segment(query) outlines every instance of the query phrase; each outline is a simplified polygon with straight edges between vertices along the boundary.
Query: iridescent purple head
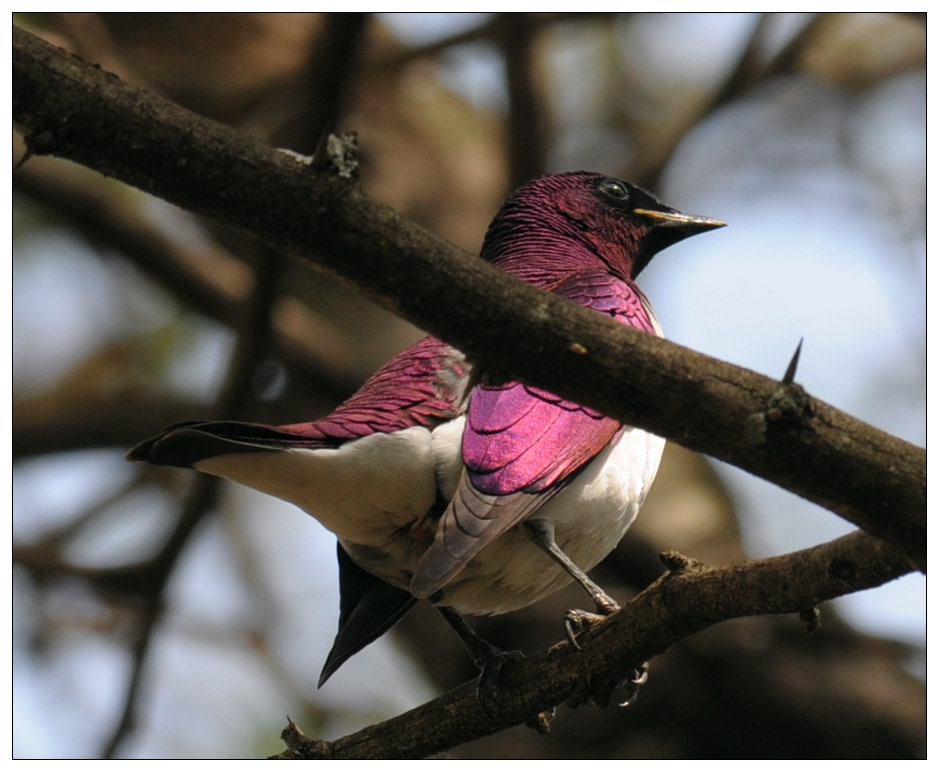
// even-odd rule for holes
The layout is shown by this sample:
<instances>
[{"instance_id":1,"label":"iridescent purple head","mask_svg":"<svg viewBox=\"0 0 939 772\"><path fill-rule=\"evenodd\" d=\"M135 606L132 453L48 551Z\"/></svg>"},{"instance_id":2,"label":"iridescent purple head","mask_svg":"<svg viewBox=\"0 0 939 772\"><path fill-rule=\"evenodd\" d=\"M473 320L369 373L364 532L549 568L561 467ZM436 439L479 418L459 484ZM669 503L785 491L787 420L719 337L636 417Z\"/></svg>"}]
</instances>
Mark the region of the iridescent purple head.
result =
<instances>
[{"instance_id":1,"label":"iridescent purple head","mask_svg":"<svg viewBox=\"0 0 939 772\"><path fill-rule=\"evenodd\" d=\"M484 258L542 288L550 289L573 272L602 267L625 280L633 280L657 252L689 236L723 226L723 221L684 215L663 204L647 192L627 182L593 172L579 171L542 176L524 185L508 198L492 222L485 238L481 253Z\"/></svg>"}]
</instances>

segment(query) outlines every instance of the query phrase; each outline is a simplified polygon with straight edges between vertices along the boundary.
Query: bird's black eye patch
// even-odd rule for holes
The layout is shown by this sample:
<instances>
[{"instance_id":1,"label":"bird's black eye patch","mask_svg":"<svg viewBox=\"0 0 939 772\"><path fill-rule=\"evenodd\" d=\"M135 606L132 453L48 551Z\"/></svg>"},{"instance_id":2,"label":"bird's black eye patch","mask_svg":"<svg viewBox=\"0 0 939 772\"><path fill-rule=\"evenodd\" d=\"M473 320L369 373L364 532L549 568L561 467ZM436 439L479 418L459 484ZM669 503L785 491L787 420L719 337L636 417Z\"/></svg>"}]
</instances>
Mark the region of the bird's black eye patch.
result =
<instances>
[{"instance_id":1,"label":"bird's black eye patch","mask_svg":"<svg viewBox=\"0 0 939 772\"><path fill-rule=\"evenodd\" d=\"M629 190L625 184L615 179L608 178L599 182L596 188L599 195L603 198L612 203L621 205L630 199L630 195Z\"/></svg>"}]
</instances>

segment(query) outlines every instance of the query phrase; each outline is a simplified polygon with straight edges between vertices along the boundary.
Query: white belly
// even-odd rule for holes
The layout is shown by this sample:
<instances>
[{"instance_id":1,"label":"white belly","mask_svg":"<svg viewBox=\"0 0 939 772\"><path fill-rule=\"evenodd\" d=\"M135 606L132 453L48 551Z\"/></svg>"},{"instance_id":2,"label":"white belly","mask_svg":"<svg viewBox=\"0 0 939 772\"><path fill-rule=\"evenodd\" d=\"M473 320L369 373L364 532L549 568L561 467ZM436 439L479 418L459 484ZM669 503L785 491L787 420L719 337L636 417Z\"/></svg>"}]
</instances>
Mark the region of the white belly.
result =
<instances>
[{"instance_id":1,"label":"white belly","mask_svg":"<svg viewBox=\"0 0 939 772\"><path fill-rule=\"evenodd\" d=\"M626 429L616 436L615 442L587 465L567 487L531 516L554 523L557 544L581 570L589 571L613 550L634 520L655 476L664 446L664 439L637 429ZM466 565L464 569L449 582L437 604L451 606L463 614L500 614L522 608L562 588L572 581L570 575L531 541L519 526L503 534Z\"/></svg>"},{"instance_id":2,"label":"white belly","mask_svg":"<svg viewBox=\"0 0 939 772\"><path fill-rule=\"evenodd\" d=\"M415 566L428 543L415 539L412 526L421 522L433 527L435 523L425 518L438 500L452 497L461 470L460 447L464 421L462 417L432 432L416 426L391 435L376 434L347 443L334 450L295 449L224 455L197 462L196 468L246 485L296 504L336 534L352 557L367 570L406 590ZM563 490L532 516L554 522L557 545L584 571L589 571L615 547L635 518L654 477L665 441L638 429L626 429ZM501 535L474 558L444 588L437 605L448 605L465 614L498 614L522 608L570 583L571 577L516 527Z\"/></svg>"},{"instance_id":3,"label":"white belly","mask_svg":"<svg viewBox=\"0 0 939 772\"><path fill-rule=\"evenodd\" d=\"M421 427L413 427L391 434L375 434L346 443L336 449L309 449L299 448L251 453L236 453L207 458L195 464L195 468L248 486L297 505L342 539L373 547L382 547L394 540L401 530L425 516L436 500L437 488L431 450L431 431Z\"/></svg>"}]
</instances>

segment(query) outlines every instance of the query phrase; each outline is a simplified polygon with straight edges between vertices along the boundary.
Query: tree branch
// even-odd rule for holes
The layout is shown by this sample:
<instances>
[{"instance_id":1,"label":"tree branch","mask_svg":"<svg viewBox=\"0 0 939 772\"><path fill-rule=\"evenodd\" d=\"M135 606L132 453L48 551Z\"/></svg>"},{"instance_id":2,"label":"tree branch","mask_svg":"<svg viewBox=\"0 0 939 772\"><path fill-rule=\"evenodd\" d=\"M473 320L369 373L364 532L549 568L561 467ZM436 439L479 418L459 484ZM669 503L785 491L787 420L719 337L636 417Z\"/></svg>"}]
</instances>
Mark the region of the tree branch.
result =
<instances>
[{"instance_id":1,"label":"tree branch","mask_svg":"<svg viewBox=\"0 0 939 772\"><path fill-rule=\"evenodd\" d=\"M298 255L347 280L387 308L459 347L477 364L498 378L519 378L736 465L799 494L900 547L921 568L925 567L925 451L847 416L802 391L645 334L533 288L413 225L386 207L372 201L347 181L313 170L292 157L237 132L201 118L98 69L14 27L13 115L33 154L56 154L113 176L182 207L252 232L274 247Z\"/></svg>"},{"instance_id":2,"label":"tree branch","mask_svg":"<svg viewBox=\"0 0 939 772\"><path fill-rule=\"evenodd\" d=\"M510 14L508 12L494 14L475 27L420 46L404 48L375 62L371 66L382 71L403 67L419 59L435 57L456 47L472 43L489 42L497 46L500 38L502 21L500 17ZM625 13L614 14L593 11L589 12L542 12L529 14L528 23L535 32L566 24L599 19L606 23L612 20L630 15Z\"/></svg>"},{"instance_id":3,"label":"tree branch","mask_svg":"<svg viewBox=\"0 0 939 772\"><path fill-rule=\"evenodd\" d=\"M773 13L763 13L754 26L747 44L741 52L736 64L714 94L683 120L683 125L666 137L653 148L645 148L645 152L639 155L639 167L634 171L640 184L654 185L677 148L689 131L710 115L739 97L750 88L793 71L803 53L827 28L836 14L818 13L805 24L769 62L762 62L760 58L761 49L765 46L768 29L777 21Z\"/></svg>"},{"instance_id":4,"label":"tree branch","mask_svg":"<svg viewBox=\"0 0 939 772\"><path fill-rule=\"evenodd\" d=\"M835 541L783 556L727 566L705 566L671 552L662 556L670 571L581 639L583 651L574 650L565 642L518 663L509 663L500 675L499 705L495 706L496 719L489 718L480 707L472 681L436 699L399 716L334 741L307 740L291 722L283 736L289 748L277 758L357 759L370 758L421 758L522 723L530 717L564 702L579 705L590 699L609 700L609 684L620 683L633 667L658 655L683 638L719 622L753 614L807 613L823 600L883 584L908 572L907 559L896 549L862 532L855 532Z\"/></svg>"},{"instance_id":5,"label":"tree branch","mask_svg":"<svg viewBox=\"0 0 939 772\"><path fill-rule=\"evenodd\" d=\"M133 206L110 195L105 185L91 185L88 180L57 177L46 168L32 168L28 166L16 172L14 190L51 209L92 244L116 250L174 297L193 309L230 327L236 327L249 311L255 284L255 272L244 260L217 247L210 255L173 243ZM328 400L339 402L361 383L356 355L349 352L347 342L337 329L291 293L284 291L273 309L274 340L285 363L316 386ZM153 422L145 431L151 431L163 425Z\"/></svg>"},{"instance_id":6,"label":"tree branch","mask_svg":"<svg viewBox=\"0 0 939 772\"><path fill-rule=\"evenodd\" d=\"M181 416L205 415L212 407L204 403L166 398L157 398L134 391L130 394L110 395L97 394L74 397L67 403L63 400L46 398L48 396L15 398L13 404L14 419L11 436L12 457L17 461L30 456L100 447L127 448L139 440L141 430L154 426L165 426L179 421Z\"/></svg>"},{"instance_id":7,"label":"tree branch","mask_svg":"<svg viewBox=\"0 0 939 772\"><path fill-rule=\"evenodd\" d=\"M348 84L358 64L358 52L369 18L367 13L334 12L323 14L323 24L311 44L308 63L298 85L301 99L300 110L285 127L281 127L276 136L276 140L299 152L312 153L320 136L339 120L347 96Z\"/></svg>"},{"instance_id":8,"label":"tree branch","mask_svg":"<svg viewBox=\"0 0 939 772\"><path fill-rule=\"evenodd\" d=\"M509 94L509 110L507 120L508 163L510 184L513 189L535 176L545 168L545 160L547 153L548 113L544 108L536 73L535 57L539 25L531 15L526 13L503 13L496 17L495 36L500 46L505 65L505 77Z\"/></svg>"}]
</instances>

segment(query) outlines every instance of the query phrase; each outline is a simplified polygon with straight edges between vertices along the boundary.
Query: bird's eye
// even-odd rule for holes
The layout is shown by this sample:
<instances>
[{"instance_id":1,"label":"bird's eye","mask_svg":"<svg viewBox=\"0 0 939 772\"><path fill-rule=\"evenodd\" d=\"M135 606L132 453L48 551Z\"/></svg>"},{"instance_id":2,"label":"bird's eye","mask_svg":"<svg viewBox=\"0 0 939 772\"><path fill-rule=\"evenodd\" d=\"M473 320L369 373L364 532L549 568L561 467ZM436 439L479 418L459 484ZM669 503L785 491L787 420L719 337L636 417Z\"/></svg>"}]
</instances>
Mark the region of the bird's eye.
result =
<instances>
[{"instance_id":1,"label":"bird's eye","mask_svg":"<svg viewBox=\"0 0 939 772\"><path fill-rule=\"evenodd\" d=\"M616 180L610 179L605 179L597 187L598 192L606 198L616 202L621 202L626 200L630 197L628 191L624 184Z\"/></svg>"}]
</instances>

